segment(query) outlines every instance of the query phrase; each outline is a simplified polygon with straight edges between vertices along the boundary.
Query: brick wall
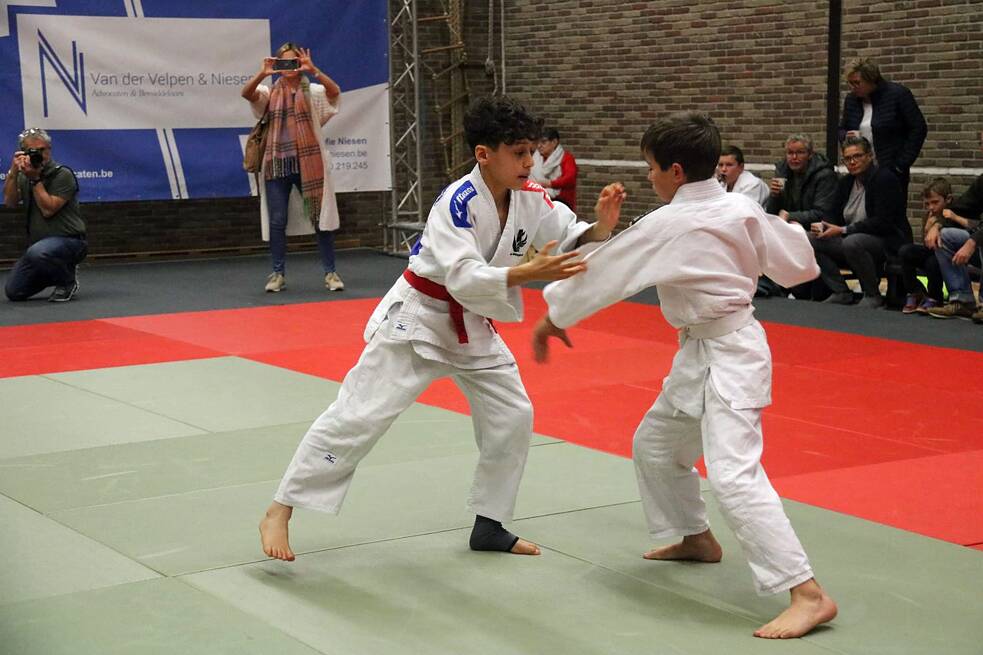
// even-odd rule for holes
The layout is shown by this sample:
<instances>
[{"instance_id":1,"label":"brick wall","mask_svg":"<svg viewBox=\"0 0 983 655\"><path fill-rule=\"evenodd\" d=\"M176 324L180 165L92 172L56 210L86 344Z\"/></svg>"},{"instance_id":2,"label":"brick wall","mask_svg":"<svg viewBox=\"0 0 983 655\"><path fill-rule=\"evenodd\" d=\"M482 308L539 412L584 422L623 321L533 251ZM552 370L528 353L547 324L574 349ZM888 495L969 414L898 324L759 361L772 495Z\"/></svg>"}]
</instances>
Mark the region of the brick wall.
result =
<instances>
[{"instance_id":1,"label":"brick wall","mask_svg":"<svg viewBox=\"0 0 983 655\"><path fill-rule=\"evenodd\" d=\"M143 201L82 204L82 211L87 223L91 259L140 259L252 253L268 249L260 237L259 206L257 197L168 201ZM337 195L342 224L336 235L336 248L377 247L381 241L379 223L384 211L388 211L388 194L375 192ZM0 208L0 266L8 267L22 253L27 244L22 210L13 210ZM288 241L291 250L309 250L315 248L313 237L290 237Z\"/></svg>"},{"instance_id":2,"label":"brick wall","mask_svg":"<svg viewBox=\"0 0 983 655\"><path fill-rule=\"evenodd\" d=\"M709 112L721 127L726 141L742 147L750 164L769 164L781 158L784 136L801 130L811 134L822 149L825 139L827 1L786 3L778 0L652 0L641 2L618 0L530 0L506 5L507 90L559 128L564 144L580 159L638 161L638 139L646 126L666 112L691 109ZM975 0L912 0L893 2L843 1L843 62L860 55L876 58L886 76L912 89L930 125L929 135L917 167L983 168L977 137L983 122L983 4ZM256 198L86 204L94 256L127 256L138 253L234 252L260 250ZM424 145L422 206L426 207L446 182L434 108L447 97L435 92L431 73L449 61L448 55L429 55L421 78ZM379 223L389 210L388 193L339 194L342 227L337 236L339 247L381 245ZM626 219L659 204L646 183L644 168L581 165L578 204L587 211L603 184L616 178L625 182L630 192ZM473 96L492 90L492 79L481 70L488 48L487 2L465 2L468 79ZM0 265L22 252L24 240L19 213L0 209ZM447 30L438 22L420 27L420 48L448 43ZM919 189L932 175L914 174L911 185L910 218L918 226ZM421 16L441 14L439 0L419 0ZM497 16L493 30L493 59L500 60ZM949 175L958 193L972 177ZM310 247L311 239L298 239L292 247ZM839 105L847 89L841 84Z\"/></svg>"},{"instance_id":3,"label":"brick wall","mask_svg":"<svg viewBox=\"0 0 983 655\"><path fill-rule=\"evenodd\" d=\"M792 3L768 0L722 2L708 0L629 2L610 0L533 0L508 6L508 90L556 125L566 146L580 159L638 160L638 139L648 123L668 112L689 109L709 112L721 128L726 141L741 146L749 163L769 164L783 157L782 140L791 132L806 131L824 150L826 110L827 1ZM983 124L983 3L975 1L916 0L874 3L846 0L843 4L842 61L861 55L875 58L887 77L911 87L931 128L917 167L983 167L977 136ZM587 209L606 180L622 179L632 192L625 212L629 217L658 204L645 181L644 168L581 167L577 204ZM928 176L915 174L912 181L911 214L914 223L919 193ZM958 192L965 188L972 178L949 176ZM842 83L838 105L848 88Z\"/></svg>"}]
</instances>

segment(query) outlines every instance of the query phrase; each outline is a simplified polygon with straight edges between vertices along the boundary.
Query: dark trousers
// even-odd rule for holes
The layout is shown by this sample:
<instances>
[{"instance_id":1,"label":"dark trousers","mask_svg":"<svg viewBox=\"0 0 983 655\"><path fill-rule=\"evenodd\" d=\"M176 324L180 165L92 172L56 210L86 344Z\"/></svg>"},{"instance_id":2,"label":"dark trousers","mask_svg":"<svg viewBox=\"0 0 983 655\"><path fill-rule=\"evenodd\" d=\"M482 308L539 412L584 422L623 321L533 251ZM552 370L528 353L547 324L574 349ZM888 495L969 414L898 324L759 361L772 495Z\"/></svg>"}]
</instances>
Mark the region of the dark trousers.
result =
<instances>
[{"instance_id":1,"label":"dark trousers","mask_svg":"<svg viewBox=\"0 0 983 655\"><path fill-rule=\"evenodd\" d=\"M814 250L821 273L821 279L832 292L840 294L851 292L840 272L840 268L848 268L856 275L865 296L879 296L880 273L886 259L886 250L884 240L878 236L862 233L856 233L843 237L838 236L820 239L810 234L809 238Z\"/></svg>"},{"instance_id":2,"label":"dark trousers","mask_svg":"<svg viewBox=\"0 0 983 655\"><path fill-rule=\"evenodd\" d=\"M906 294L927 294L939 303L943 302L943 283L941 270L935 251L919 244L905 244L899 251L899 256L901 260L903 280ZM922 271L927 275L929 284L927 290L918 278L918 271Z\"/></svg>"},{"instance_id":3,"label":"dark trousers","mask_svg":"<svg viewBox=\"0 0 983 655\"><path fill-rule=\"evenodd\" d=\"M288 220L288 208L291 191L295 186L300 192L301 180L299 173L288 176L265 181L266 198L268 213L272 267L274 272L284 273L287 247L286 227ZM332 231L322 231L315 225L316 239L324 273L335 272L334 234Z\"/></svg>"},{"instance_id":4,"label":"dark trousers","mask_svg":"<svg viewBox=\"0 0 983 655\"><path fill-rule=\"evenodd\" d=\"M5 289L6 296L12 301L26 300L49 286L67 286L75 282L76 266L84 260L87 254L87 242L82 238L59 236L53 236L44 238L32 244L17 262L6 280Z\"/></svg>"}]
</instances>

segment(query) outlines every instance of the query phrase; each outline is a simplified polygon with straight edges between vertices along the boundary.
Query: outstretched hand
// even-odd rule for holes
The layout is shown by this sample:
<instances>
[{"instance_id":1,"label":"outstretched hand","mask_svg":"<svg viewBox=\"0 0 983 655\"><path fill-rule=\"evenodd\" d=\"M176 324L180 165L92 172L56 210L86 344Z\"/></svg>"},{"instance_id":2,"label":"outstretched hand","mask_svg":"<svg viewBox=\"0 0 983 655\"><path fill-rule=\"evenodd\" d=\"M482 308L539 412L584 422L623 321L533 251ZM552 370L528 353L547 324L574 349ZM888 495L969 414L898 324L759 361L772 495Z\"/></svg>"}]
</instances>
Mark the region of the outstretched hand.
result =
<instances>
[{"instance_id":1,"label":"outstretched hand","mask_svg":"<svg viewBox=\"0 0 983 655\"><path fill-rule=\"evenodd\" d=\"M568 348L572 348L573 345L565 330L557 327L552 323L547 315L540 320L535 327L533 333L533 346L534 358L537 363L545 363L548 361L549 348L549 338L555 337L561 340Z\"/></svg>"},{"instance_id":2,"label":"outstretched hand","mask_svg":"<svg viewBox=\"0 0 983 655\"><path fill-rule=\"evenodd\" d=\"M511 287L534 281L552 281L563 280L586 270L587 266L585 262L572 260L579 256L579 251L574 251L557 255L550 254L558 244L558 240L549 241L530 261L508 269L507 285Z\"/></svg>"},{"instance_id":3,"label":"outstretched hand","mask_svg":"<svg viewBox=\"0 0 983 655\"><path fill-rule=\"evenodd\" d=\"M602 190L595 205L595 213L597 220L598 235L602 240L607 238L617 226L620 219L621 207L627 196L623 183L616 182L607 185Z\"/></svg>"}]
</instances>

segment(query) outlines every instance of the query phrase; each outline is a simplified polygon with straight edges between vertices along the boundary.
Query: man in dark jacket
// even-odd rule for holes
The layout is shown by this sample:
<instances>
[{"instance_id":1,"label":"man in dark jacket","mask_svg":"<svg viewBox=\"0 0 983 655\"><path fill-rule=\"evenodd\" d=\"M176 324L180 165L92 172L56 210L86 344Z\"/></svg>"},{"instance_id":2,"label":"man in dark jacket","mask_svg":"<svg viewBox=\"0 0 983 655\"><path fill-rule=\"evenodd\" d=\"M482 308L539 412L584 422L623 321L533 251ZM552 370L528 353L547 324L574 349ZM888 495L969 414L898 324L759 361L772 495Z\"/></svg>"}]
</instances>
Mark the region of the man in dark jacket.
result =
<instances>
[{"instance_id":1,"label":"man in dark jacket","mask_svg":"<svg viewBox=\"0 0 983 655\"><path fill-rule=\"evenodd\" d=\"M775 175L769 184L770 193L765 210L787 220L799 223L808 231L811 224L831 215L835 206L837 177L830 164L823 155L814 152L812 140L807 135L797 134L789 137L785 143L785 159L775 165Z\"/></svg>"},{"instance_id":2,"label":"man in dark jacket","mask_svg":"<svg viewBox=\"0 0 983 655\"><path fill-rule=\"evenodd\" d=\"M808 233L811 224L819 222L833 214L836 203L837 177L831 165L823 155L815 152L812 139L804 134L793 134L785 140L785 159L775 164L775 175L769 183L769 196L766 203L766 211L778 215L786 221L799 223ZM828 293L820 279L786 290L763 276L758 282L758 295L785 295L790 292L797 299L823 299Z\"/></svg>"},{"instance_id":3,"label":"man in dark jacket","mask_svg":"<svg viewBox=\"0 0 983 655\"><path fill-rule=\"evenodd\" d=\"M912 231L906 215L904 198L898 178L891 170L874 164L871 144L864 137L848 137L843 146L842 155L849 174L839 181L837 193L837 206L832 217L813 229L810 238L816 253L822 279L834 294L827 300L842 304L852 304L853 297L840 272L840 266L846 266L856 274L864 294L861 305L873 308L881 307L885 303L879 292L880 272L888 254L896 254L902 245L912 242Z\"/></svg>"},{"instance_id":4,"label":"man in dark jacket","mask_svg":"<svg viewBox=\"0 0 983 655\"><path fill-rule=\"evenodd\" d=\"M918 157L927 134L927 123L911 91L903 85L884 79L877 65L868 59L858 59L846 68L847 81L852 91L845 97L840 124L840 142L849 136L864 136L872 143L877 165L891 170L900 180L906 201L910 175L910 169Z\"/></svg>"}]
</instances>

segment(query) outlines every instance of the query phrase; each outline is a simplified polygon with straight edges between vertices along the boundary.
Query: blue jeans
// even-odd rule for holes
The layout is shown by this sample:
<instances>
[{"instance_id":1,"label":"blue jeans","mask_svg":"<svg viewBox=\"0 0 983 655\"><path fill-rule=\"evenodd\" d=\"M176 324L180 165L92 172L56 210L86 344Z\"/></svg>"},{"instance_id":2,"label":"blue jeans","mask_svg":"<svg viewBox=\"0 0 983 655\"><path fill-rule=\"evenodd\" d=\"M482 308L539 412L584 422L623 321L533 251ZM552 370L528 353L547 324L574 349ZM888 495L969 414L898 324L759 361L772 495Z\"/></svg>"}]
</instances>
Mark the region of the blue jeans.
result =
<instances>
[{"instance_id":1,"label":"blue jeans","mask_svg":"<svg viewBox=\"0 0 983 655\"><path fill-rule=\"evenodd\" d=\"M964 265L960 266L953 264L952 257L966 242L969 238L969 232L964 228L942 228L936 253L942 274L949 292L949 301L956 301L964 303L974 303L974 300L968 266ZM976 263L980 261L979 249L973 256L970 261ZM983 287L981 287L981 300L983 300Z\"/></svg>"},{"instance_id":2,"label":"blue jeans","mask_svg":"<svg viewBox=\"0 0 983 655\"><path fill-rule=\"evenodd\" d=\"M265 181L265 196L268 210L271 256L273 272L284 273L287 244L286 233L289 200L292 188L296 187L300 192L301 180L299 173L288 176ZM334 234L332 231L322 231L315 225L316 239L324 273L335 272Z\"/></svg>"},{"instance_id":3,"label":"blue jeans","mask_svg":"<svg viewBox=\"0 0 983 655\"><path fill-rule=\"evenodd\" d=\"M30 246L24 254L16 263L6 280L5 289L6 296L12 301L21 301L26 300L49 286L67 286L75 282L75 267L84 260L87 254L87 242L80 238L60 236L52 236L41 239Z\"/></svg>"}]
</instances>

